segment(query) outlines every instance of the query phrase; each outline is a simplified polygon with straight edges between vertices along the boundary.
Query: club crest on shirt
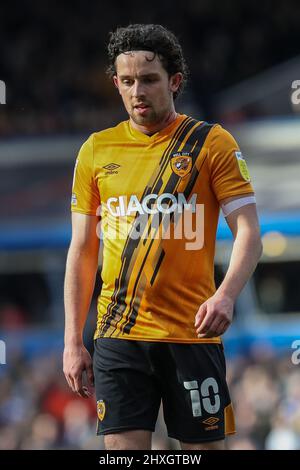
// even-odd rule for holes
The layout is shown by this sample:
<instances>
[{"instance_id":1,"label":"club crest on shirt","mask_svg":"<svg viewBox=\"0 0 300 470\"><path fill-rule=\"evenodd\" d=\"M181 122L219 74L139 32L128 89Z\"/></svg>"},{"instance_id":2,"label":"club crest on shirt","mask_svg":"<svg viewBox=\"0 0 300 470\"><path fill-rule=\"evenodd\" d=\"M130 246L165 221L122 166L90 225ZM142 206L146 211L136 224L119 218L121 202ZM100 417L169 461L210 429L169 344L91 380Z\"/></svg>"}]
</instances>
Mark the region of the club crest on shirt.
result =
<instances>
[{"instance_id":1,"label":"club crest on shirt","mask_svg":"<svg viewBox=\"0 0 300 470\"><path fill-rule=\"evenodd\" d=\"M184 177L189 174L192 168L192 154L188 152L176 152L171 155L170 163L171 165L172 171L176 174L181 177Z\"/></svg>"},{"instance_id":2,"label":"club crest on shirt","mask_svg":"<svg viewBox=\"0 0 300 470\"><path fill-rule=\"evenodd\" d=\"M250 182L250 176L246 162L241 152L239 151L235 151L235 153L237 160L239 168L241 175L245 181Z\"/></svg>"},{"instance_id":3,"label":"club crest on shirt","mask_svg":"<svg viewBox=\"0 0 300 470\"><path fill-rule=\"evenodd\" d=\"M97 414L100 421L103 421L105 414L106 409L105 404L103 400L98 400L97 403Z\"/></svg>"}]
</instances>

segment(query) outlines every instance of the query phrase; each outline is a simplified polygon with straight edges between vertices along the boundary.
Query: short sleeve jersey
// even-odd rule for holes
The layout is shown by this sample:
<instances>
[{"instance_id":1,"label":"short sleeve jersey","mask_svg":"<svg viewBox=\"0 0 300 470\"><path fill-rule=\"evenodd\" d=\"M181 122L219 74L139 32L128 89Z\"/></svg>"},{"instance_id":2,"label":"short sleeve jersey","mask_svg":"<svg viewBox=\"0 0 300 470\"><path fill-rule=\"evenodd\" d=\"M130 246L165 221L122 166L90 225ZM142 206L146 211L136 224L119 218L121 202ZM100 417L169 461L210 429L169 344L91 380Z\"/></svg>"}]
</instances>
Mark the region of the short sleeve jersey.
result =
<instances>
[{"instance_id":1,"label":"short sleeve jersey","mask_svg":"<svg viewBox=\"0 0 300 470\"><path fill-rule=\"evenodd\" d=\"M245 161L236 142L230 133L217 124L213 125L193 119L185 115L179 115L170 125L149 137L132 127L129 121L125 121L113 128L92 134L80 149L74 172L71 211L89 215L101 215L101 240L103 244L102 287L97 303L98 315L95 337L113 337L137 340L187 343L202 342L220 342L220 337L198 339L194 327L195 316L201 304L215 293L214 261L216 233L221 201L225 198L253 193Z\"/></svg>"}]
</instances>

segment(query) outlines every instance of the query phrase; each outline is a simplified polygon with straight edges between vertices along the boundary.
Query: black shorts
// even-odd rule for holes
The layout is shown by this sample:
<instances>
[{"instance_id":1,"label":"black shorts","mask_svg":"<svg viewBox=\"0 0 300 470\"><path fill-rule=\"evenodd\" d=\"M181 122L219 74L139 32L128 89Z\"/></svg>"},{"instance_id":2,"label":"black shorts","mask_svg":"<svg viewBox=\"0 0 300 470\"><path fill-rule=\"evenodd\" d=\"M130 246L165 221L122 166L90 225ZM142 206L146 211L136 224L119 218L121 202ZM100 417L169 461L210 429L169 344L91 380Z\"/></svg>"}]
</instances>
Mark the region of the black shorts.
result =
<instances>
[{"instance_id":1,"label":"black shorts","mask_svg":"<svg viewBox=\"0 0 300 470\"><path fill-rule=\"evenodd\" d=\"M226 370L222 344L207 343L187 344L139 341L111 338L95 339L94 369L98 419L97 434L109 434L140 429L154 431L160 406L162 400L164 417L169 437L188 443L194 443L224 439L224 435L235 433L234 418L228 389L225 376Z\"/></svg>"}]
</instances>

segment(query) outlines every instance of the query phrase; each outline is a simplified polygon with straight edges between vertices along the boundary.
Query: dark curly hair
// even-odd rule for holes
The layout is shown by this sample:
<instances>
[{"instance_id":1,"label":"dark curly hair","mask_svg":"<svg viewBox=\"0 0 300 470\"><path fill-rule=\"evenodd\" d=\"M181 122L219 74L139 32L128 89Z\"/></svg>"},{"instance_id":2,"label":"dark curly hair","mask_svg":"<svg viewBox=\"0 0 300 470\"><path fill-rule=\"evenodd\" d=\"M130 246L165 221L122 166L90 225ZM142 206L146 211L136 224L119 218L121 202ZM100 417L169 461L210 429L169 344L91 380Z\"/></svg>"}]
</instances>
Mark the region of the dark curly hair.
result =
<instances>
[{"instance_id":1,"label":"dark curly hair","mask_svg":"<svg viewBox=\"0 0 300 470\"><path fill-rule=\"evenodd\" d=\"M120 27L115 31L110 33L110 40L108 46L108 54L109 64L107 72L110 77L116 74L115 62L118 55L122 53L136 50L146 50L158 55L163 65L169 76L179 72L184 76L178 90L173 94L174 99L183 91L188 77L188 69L185 60L183 56L182 49L175 35L170 31L160 25L150 24L131 24L126 27Z\"/></svg>"}]
</instances>

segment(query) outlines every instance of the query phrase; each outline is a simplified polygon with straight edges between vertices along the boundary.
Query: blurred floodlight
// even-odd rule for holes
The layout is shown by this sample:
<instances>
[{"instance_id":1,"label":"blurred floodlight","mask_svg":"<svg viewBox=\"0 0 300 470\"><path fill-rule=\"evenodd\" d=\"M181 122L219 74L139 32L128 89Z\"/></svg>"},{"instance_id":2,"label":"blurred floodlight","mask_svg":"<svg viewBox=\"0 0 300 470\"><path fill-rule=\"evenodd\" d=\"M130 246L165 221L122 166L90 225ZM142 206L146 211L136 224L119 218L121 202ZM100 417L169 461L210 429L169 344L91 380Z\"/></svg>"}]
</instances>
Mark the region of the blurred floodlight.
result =
<instances>
[{"instance_id":1,"label":"blurred floodlight","mask_svg":"<svg viewBox=\"0 0 300 470\"><path fill-rule=\"evenodd\" d=\"M286 237L282 235L282 233L276 231L272 231L265 234L262 239L263 245L263 251L266 256L273 257L277 257L283 254L285 251L287 247L287 241Z\"/></svg>"}]
</instances>

